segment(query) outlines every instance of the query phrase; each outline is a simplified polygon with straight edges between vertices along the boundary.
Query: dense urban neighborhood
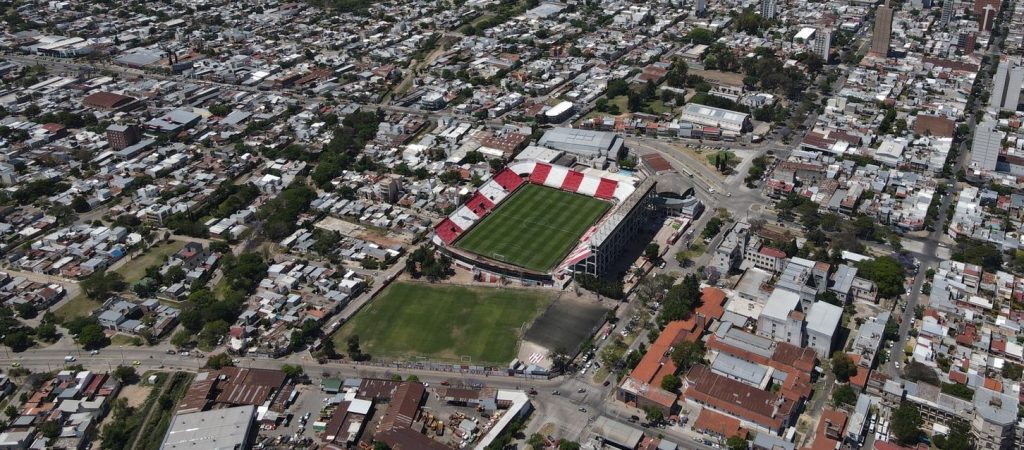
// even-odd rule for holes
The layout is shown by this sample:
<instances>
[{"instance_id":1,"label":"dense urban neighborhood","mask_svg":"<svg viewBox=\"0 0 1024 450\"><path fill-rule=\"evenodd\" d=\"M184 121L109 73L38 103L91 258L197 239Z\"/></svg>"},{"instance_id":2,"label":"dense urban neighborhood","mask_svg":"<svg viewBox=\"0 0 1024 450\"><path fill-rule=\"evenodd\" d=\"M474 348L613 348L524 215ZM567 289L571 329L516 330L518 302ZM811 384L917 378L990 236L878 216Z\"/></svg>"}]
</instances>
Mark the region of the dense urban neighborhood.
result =
<instances>
[{"instance_id":1,"label":"dense urban neighborhood","mask_svg":"<svg viewBox=\"0 0 1024 450\"><path fill-rule=\"evenodd\" d=\"M67 449L654 450L1015 450L1024 446L1024 3L1009 0L720 0L188 0L0 0L0 450Z\"/></svg>"}]
</instances>

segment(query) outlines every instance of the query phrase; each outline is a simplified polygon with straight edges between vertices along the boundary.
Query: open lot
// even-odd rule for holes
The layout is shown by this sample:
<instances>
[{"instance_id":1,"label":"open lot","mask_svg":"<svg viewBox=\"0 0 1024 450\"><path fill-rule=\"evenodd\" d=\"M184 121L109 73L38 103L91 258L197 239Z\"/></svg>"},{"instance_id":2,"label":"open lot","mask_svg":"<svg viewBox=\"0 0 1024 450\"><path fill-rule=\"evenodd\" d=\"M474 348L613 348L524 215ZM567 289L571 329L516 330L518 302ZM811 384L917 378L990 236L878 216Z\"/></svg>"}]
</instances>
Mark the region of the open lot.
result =
<instances>
[{"instance_id":1,"label":"open lot","mask_svg":"<svg viewBox=\"0 0 1024 450\"><path fill-rule=\"evenodd\" d=\"M95 309L101 306L100 302L90 299L84 294L80 294L68 300L53 313L63 320L90 315Z\"/></svg>"},{"instance_id":2,"label":"open lot","mask_svg":"<svg viewBox=\"0 0 1024 450\"><path fill-rule=\"evenodd\" d=\"M184 247L184 243L177 241L170 241L170 242L158 244L148 249L144 254L137 256L126 262L115 271L121 274L127 283L132 283L139 280L144 277L146 268L156 264L163 264L166 260L168 256L175 253Z\"/></svg>"},{"instance_id":3,"label":"open lot","mask_svg":"<svg viewBox=\"0 0 1024 450\"><path fill-rule=\"evenodd\" d=\"M456 246L485 257L537 271L547 271L559 263L578 241L587 228L594 224L611 206L609 202L541 186L527 184L488 215L462 238L456 242Z\"/></svg>"},{"instance_id":4,"label":"open lot","mask_svg":"<svg viewBox=\"0 0 1024 450\"><path fill-rule=\"evenodd\" d=\"M525 334L525 339L546 348L552 352L573 354L584 340L593 335L603 323L608 310L600 304L589 300L577 298L573 295L563 295L554 302L534 321Z\"/></svg>"},{"instance_id":5,"label":"open lot","mask_svg":"<svg viewBox=\"0 0 1024 450\"><path fill-rule=\"evenodd\" d=\"M462 361L468 356L467 362L505 364L514 359L523 326L533 320L553 299L550 293L540 290L476 288L457 286L432 285L421 283L398 282L393 284L342 327L334 337L339 352L345 352L348 336L359 335L362 350L375 358L396 359L411 359L421 357L436 361Z\"/></svg>"}]
</instances>

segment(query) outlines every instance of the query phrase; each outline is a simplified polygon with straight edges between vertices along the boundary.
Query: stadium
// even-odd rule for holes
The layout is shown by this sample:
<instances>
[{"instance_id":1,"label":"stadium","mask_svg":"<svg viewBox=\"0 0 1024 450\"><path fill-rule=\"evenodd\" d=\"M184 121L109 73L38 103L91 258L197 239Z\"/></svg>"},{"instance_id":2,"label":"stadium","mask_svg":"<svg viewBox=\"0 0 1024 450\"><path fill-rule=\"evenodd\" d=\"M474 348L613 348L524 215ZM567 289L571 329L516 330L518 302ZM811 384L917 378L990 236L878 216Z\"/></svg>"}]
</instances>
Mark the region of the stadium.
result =
<instances>
[{"instance_id":1,"label":"stadium","mask_svg":"<svg viewBox=\"0 0 1024 450\"><path fill-rule=\"evenodd\" d=\"M457 263L485 277L492 276L520 279L525 282L548 284L577 272L603 277L611 274L615 260L627 246L632 235L645 226L655 207L655 183L651 177L636 183L581 172L563 166L535 161L517 161L503 169L486 182L465 202L435 227L433 242L452 256Z\"/></svg>"}]
</instances>

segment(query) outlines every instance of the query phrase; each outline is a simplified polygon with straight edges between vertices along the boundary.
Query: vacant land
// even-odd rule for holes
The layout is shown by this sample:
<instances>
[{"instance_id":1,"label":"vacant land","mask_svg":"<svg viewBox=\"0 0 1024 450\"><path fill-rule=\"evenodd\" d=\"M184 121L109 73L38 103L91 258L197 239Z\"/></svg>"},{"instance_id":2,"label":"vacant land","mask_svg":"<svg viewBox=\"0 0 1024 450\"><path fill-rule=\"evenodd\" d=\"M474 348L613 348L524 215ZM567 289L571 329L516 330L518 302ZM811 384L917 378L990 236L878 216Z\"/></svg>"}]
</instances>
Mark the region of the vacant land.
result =
<instances>
[{"instance_id":1,"label":"vacant land","mask_svg":"<svg viewBox=\"0 0 1024 450\"><path fill-rule=\"evenodd\" d=\"M347 338L354 335L359 337L362 351L376 358L401 359L425 358L434 361L462 361L467 356L472 363L505 364L514 359L523 326L533 320L553 299L549 293L537 290L476 288L397 282L389 287L339 330L334 339L339 352L347 351Z\"/></svg>"},{"instance_id":2,"label":"vacant land","mask_svg":"<svg viewBox=\"0 0 1024 450\"><path fill-rule=\"evenodd\" d=\"M146 268L156 264L163 264L166 260L168 256L173 254L180 250L184 246L184 242L174 241L159 244L150 248L143 254L123 263L116 271L122 275L125 281L129 284L139 280L144 277Z\"/></svg>"},{"instance_id":3,"label":"vacant land","mask_svg":"<svg viewBox=\"0 0 1024 450\"><path fill-rule=\"evenodd\" d=\"M62 320L66 320L77 317L88 316L97 308L101 306L100 302L90 299L84 294L80 294L70 299L53 312Z\"/></svg>"},{"instance_id":4,"label":"vacant land","mask_svg":"<svg viewBox=\"0 0 1024 450\"><path fill-rule=\"evenodd\" d=\"M610 206L609 202L550 188L529 184L518 191L487 216L455 244L459 247L495 260L537 271L547 271L559 263L578 241L582 234L601 217Z\"/></svg>"}]
</instances>

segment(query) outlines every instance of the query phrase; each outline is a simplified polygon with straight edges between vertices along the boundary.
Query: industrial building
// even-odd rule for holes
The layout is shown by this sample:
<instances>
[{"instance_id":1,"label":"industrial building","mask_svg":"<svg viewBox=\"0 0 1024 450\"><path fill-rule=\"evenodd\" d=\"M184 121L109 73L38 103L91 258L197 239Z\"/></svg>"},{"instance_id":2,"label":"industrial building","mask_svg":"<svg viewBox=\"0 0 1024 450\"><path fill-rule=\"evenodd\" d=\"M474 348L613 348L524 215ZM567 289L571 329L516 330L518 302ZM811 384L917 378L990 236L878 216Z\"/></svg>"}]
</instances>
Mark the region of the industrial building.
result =
<instances>
[{"instance_id":1,"label":"industrial building","mask_svg":"<svg viewBox=\"0 0 1024 450\"><path fill-rule=\"evenodd\" d=\"M255 406L251 405L242 406L176 415L166 433L160 449L166 450L189 449L222 450L232 450L249 448L253 437Z\"/></svg>"},{"instance_id":2,"label":"industrial building","mask_svg":"<svg viewBox=\"0 0 1024 450\"><path fill-rule=\"evenodd\" d=\"M538 145L576 155L583 162L591 161L589 165L603 169L608 159L617 159L618 155L624 144L624 139L617 133L567 128L551 128L538 140Z\"/></svg>"},{"instance_id":3,"label":"industrial building","mask_svg":"<svg viewBox=\"0 0 1024 450\"><path fill-rule=\"evenodd\" d=\"M752 130L749 114L693 103L688 103L683 108L680 120L700 125L715 127L728 131L740 133Z\"/></svg>"}]
</instances>

